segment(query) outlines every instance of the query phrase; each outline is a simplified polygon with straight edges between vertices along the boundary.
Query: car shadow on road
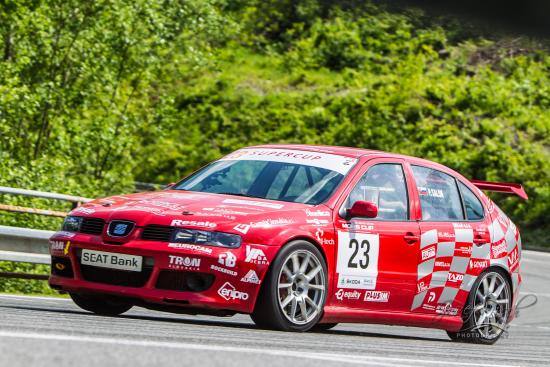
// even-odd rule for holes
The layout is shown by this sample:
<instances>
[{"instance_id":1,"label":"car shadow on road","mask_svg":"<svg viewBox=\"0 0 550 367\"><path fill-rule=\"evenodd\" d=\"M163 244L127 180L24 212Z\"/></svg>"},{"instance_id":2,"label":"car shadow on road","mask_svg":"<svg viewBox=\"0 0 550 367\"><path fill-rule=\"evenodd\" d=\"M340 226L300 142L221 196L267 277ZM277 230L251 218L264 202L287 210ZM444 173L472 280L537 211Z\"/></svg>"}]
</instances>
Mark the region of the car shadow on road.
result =
<instances>
[{"instance_id":1,"label":"car shadow on road","mask_svg":"<svg viewBox=\"0 0 550 367\"><path fill-rule=\"evenodd\" d=\"M231 321L221 318L219 320L201 319L194 319L187 317L192 315L178 315L184 317L164 317L159 311L159 316L139 315L132 315L132 314L116 316L107 316L97 315L89 312L77 310L57 309L35 306L0 305L0 309L5 308L23 310L38 311L62 314L82 315L90 317L96 317L101 318L110 317L118 319L139 320L158 322L164 322L205 326L232 328L255 330L259 332L264 332L269 331L260 328L252 323L248 323L237 321ZM336 336L350 336L379 338L422 341L439 342L447 343L452 341L440 338L381 333L356 331L350 330L328 330L326 331L308 331L307 334L318 334Z\"/></svg>"}]
</instances>

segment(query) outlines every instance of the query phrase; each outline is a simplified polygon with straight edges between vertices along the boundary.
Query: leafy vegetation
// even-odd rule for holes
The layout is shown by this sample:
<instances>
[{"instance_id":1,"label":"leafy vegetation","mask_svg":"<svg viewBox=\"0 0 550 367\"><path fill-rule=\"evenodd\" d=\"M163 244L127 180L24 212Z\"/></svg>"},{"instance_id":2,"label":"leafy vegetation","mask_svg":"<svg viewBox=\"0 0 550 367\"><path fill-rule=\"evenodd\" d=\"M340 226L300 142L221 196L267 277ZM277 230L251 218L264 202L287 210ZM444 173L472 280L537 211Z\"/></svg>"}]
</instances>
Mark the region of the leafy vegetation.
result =
<instances>
[{"instance_id":1,"label":"leafy vegetation","mask_svg":"<svg viewBox=\"0 0 550 367\"><path fill-rule=\"evenodd\" d=\"M157 0L47 1L9 0L0 7L0 185L53 191L93 197L131 191L134 181L165 183L178 179L211 160L240 147L260 143L303 143L354 146L402 153L428 158L452 167L470 178L522 182L531 199L524 203L513 197L495 196L495 200L520 226L527 246L549 246L550 190L550 58L544 45L535 40L483 32L459 19L432 17L417 9L390 9L364 1L291 0L211 0L169 1ZM57 229L59 219L1 212L0 224ZM0 202L67 210L61 203L2 195Z\"/></svg>"}]
</instances>

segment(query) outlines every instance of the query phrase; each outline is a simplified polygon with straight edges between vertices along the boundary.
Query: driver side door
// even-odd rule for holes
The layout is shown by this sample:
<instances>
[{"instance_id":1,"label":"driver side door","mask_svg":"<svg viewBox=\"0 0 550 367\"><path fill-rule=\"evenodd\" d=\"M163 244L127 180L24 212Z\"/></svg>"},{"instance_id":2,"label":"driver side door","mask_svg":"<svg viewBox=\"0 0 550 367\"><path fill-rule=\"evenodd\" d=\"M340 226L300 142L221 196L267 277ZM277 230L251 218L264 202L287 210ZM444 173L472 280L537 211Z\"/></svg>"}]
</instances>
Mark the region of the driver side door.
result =
<instances>
[{"instance_id":1,"label":"driver side door","mask_svg":"<svg viewBox=\"0 0 550 367\"><path fill-rule=\"evenodd\" d=\"M409 311L415 293L417 264L419 248L420 230L417 221L411 219L410 194L404 161L396 159L376 159L367 163L338 207L340 208L335 221L335 229L337 233L337 251L335 285L335 302L351 308L394 311ZM378 214L376 218L347 217L347 211L357 200L370 201L378 206Z\"/></svg>"}]
</instances>

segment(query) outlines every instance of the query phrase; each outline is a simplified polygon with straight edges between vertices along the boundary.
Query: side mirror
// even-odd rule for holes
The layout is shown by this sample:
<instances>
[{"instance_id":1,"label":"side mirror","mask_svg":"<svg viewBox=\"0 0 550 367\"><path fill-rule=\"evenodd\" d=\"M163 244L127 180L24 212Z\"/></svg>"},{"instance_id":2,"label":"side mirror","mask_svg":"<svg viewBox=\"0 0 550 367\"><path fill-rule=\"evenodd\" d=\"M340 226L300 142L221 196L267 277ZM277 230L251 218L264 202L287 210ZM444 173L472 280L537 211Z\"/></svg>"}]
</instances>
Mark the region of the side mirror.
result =
<instances>
[{"instance_id":1,"label":"side mirror","mask_svg":"<svg viewBox=\"0 0 550 367\"><path fill-rule=\"evenodd\" d=\"M372 202L359 200L354 203L351 208L347 209L347 213L349 218L357 217L372 218L376 218L378 214L378 209L376 205Z\"/></svg>"}]
</instances>

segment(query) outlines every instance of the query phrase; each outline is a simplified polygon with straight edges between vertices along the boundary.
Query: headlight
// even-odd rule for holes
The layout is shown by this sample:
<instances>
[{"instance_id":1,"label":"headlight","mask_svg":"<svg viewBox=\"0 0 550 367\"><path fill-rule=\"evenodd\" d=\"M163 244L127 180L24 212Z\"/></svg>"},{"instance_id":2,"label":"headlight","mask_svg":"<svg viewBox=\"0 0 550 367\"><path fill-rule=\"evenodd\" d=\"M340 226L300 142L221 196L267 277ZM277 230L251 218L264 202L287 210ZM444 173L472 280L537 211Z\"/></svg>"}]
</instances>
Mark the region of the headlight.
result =
<instances>
[{"instance_id":1,"label":"headlight","mask_svg":"<svg viewBox=\"0 0 550 367\"><path fill-rule=\"evenodd\" d=\"M198 244L208 246L213 246L231 248L238 248L241 244L241 237L237 235L220 232L216 232L188 229L177 229L174 233L172 240L173 242Z\"/></svg>"},{"instance_id":2,"label":"headlight","mask_svg":"<svg viewBox=\"0 0 550 367\"><path fill-rule=\"evenodd\" d=\"M73 232L78 232L82 223L83 218L81 217L67 216L64 221L62 226L62 230L64 231Z\"/></svg>"}]
</instances>

